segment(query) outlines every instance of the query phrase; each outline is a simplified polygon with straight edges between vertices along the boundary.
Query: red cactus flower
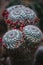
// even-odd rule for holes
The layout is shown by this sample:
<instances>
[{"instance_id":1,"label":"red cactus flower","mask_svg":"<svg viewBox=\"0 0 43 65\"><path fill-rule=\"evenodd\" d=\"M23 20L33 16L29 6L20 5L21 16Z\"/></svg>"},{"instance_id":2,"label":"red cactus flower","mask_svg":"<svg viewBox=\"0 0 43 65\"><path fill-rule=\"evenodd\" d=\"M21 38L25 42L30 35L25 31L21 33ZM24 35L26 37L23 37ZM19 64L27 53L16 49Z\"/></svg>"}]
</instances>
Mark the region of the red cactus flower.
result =
<instances>
[{"instance_id":1,"label":"red cactus flower","mask_svg":"<svg viewBox=\"0 0 43 65\"><path fill-rule=\"evenodd\" d=\"M3 14L2 12L3 17L6 16L4 17L8 17L9 12L6 10L4 10Z\"/></svg>"},{"instance_id":2,"label":"red cactus flower","mask_svg":"<svg viewBox=\"0 0 43 65\"><path fill-rule=\"evenodd\" d=\"M12 22L9 20L7 20L6 23L9 24Z\"/></svg>"},{"instance_id":3,"label":"red cactus flower","mask_svg":"<svg viewBox=\"0 0 43 65\"><path fill-rule=\"evenodd\" d=\"M17 25L19 22L19 20L17 20L16 23Z\"/></svg>"},{"instance_id":4,"label":"red cactus flower","mask_svg":"<svg viewBox=\"0 0 43 65\"><path fill-rule=\"evenodd\" d=\"M13 25L13 22L11 20L10 24Z\"/></svg>"},{"instance_id":5,"label":"red cactus flower","mask_svg":"<svg viewBox=\"0 0 43 65\"><path fill-rule=\"evenodd\" d=\"M16 25L15 21L14 23L13 23L15 27Z\"/></svg>"},{"instance_id":6,"label":"red cactus flower","mask_svg":"<svg viewBox=\"0 0 43 65\"><path fill-rule=\"evenodd\" d=\"M2 42L2 38L0 38L0 44Z\"/></svg>"}]
</instances>

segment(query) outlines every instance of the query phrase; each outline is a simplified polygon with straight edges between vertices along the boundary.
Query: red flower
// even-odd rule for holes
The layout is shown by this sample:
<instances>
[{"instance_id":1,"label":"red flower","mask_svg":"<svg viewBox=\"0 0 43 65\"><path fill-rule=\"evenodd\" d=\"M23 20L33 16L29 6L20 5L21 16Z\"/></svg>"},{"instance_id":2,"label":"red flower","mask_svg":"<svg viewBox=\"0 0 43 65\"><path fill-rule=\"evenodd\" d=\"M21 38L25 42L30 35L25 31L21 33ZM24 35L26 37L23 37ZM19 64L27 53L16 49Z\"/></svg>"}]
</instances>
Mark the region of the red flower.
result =
<instances>
[{"instance_id":1,"label":"red flower","mask_svg":"<svg viewBox=\"0 0 43 65\"><path fill-rule=\"evenodd\" d=\"M19 20L17 20L16 23L17 25L19 22Z\"/></svg>"},{"instance_id":2,"label":"red flower","mask_svg":"<svg viewBox=\"0 0 43 65\"><path fill-rule=\"evenodd\" d=\"M9 24L12 22L9 20L6 21L8 25Z\"/></svg>"},{"instance_id":3,"label":"red flower","mask_svg":"<svg viewBox=\"0 0 43 65\"><path fill-rule=\"evenodd\" d=\"M2 38L0 38L0 44L2 42Z\"/></svg>"},{"instance_id":4,"label":"red flower","mask_svg":"<svg viewBox=\"0 0 43 65\"><path fill-rule=\"evenodd\" d=\"M12 20L10 23L12 25L14 25Z\"/></svg>"},{"instance_id":5,"label":"red flower","mask_svg":"<svg viewBox=\"0 0 43 65\"><path fill-rule=\"evenodd\" d=\"M13 23L15 27L16 25L15 21L14 23Z\"/></svg>"},{"instance_id":6,"label":"red flower","mask_svg":"<svg viewBox=\"0 0 43 65\"><path fill-rule=\"evenodd\" d=\"M3 17L6 16L8 16L9 12L6 10L4 10L3 14L2 12Z\"/></svg>"}]
</instances>

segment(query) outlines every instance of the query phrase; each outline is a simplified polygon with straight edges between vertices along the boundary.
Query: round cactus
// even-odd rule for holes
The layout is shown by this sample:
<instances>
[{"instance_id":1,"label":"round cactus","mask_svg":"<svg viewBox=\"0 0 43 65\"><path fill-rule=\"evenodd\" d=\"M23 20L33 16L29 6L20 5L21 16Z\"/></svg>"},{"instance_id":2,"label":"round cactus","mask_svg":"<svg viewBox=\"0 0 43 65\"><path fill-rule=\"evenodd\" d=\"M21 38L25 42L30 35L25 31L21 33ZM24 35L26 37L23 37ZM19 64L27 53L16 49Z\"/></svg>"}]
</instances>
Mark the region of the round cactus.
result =
<instances>
[{"instance_id":1,"label":"round cactus","mask_svg":"<svg viewBox=\"0 0 43 65\"><path fill-rule=\"evenodd\" d=\"M16 30L13 30L6 32L4 36L3 37L3 42L6 46L6 48L11 49L18 48L20 45L21 47L21 45L23 42L23 36L21 31L14 29Z\"/></svg>"},{"instance_id":2,"label":"round cactus","mask_svg":"<svg viewBox=\"0 0 43 65\"><path fill-rule=\"evenodd\" d=\"M13 6L12 6L6 9L3 13L4 19L7 24L11 24L11 22L13 26L14 24L14 28L17 24L19 25L20 24L21 25L23 23L25 25L31 24L36 25L36 22L37 24L39 20L35 12L31 9L22 5L15 5ZM10 22L9 23L9 21L10 21Z\"/></svg>"}]
</instances>

